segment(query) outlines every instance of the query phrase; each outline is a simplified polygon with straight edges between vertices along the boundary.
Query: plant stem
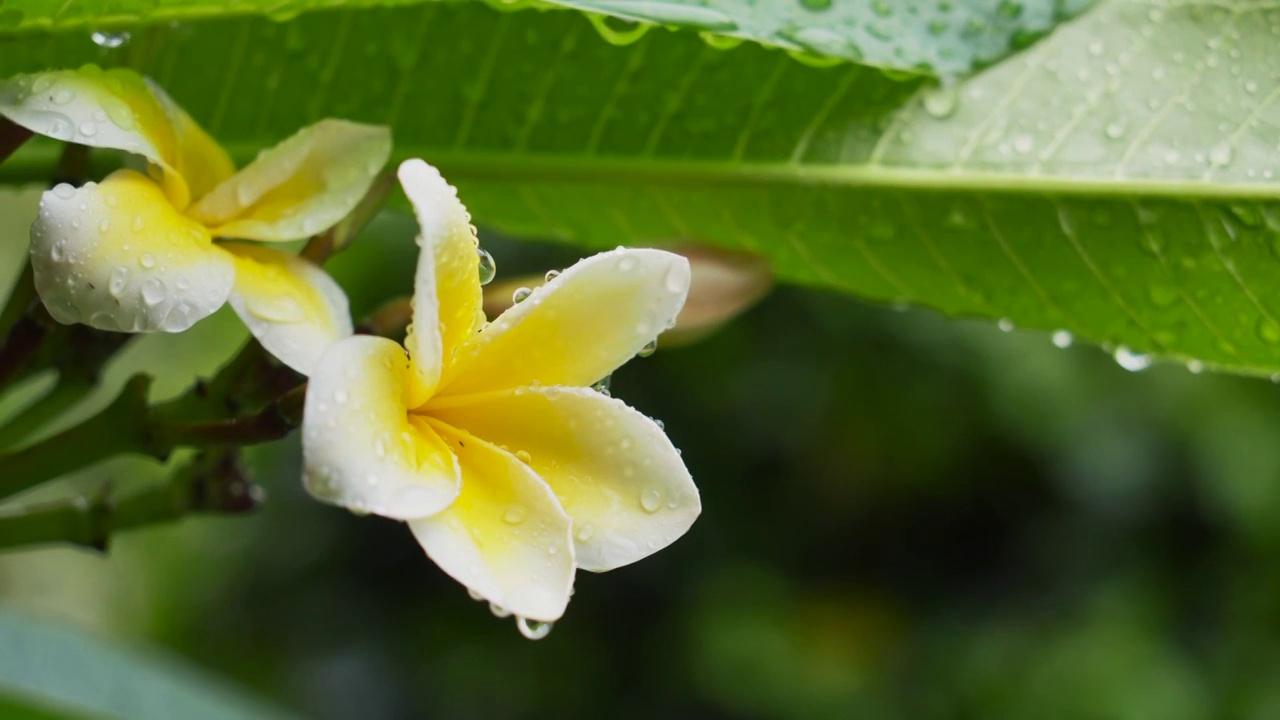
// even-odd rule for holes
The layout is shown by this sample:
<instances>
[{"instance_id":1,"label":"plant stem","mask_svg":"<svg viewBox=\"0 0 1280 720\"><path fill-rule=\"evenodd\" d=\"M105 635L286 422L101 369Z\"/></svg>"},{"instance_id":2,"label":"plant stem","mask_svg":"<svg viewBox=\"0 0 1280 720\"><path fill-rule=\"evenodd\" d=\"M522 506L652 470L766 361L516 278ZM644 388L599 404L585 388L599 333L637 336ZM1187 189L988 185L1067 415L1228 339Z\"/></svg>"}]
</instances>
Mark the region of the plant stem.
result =
<instances>
[{"instance_id":1,"label":"plant stem","mask_svg":"<svg viewBox=\"0 0 1280 720\"><path fill-rule=\"evenodd\" d=\"M29 139L33 136L32 132L0 116L0 163L4 162L9 157Z\"/></svg>"},{"instance_id":2,"label":"plant stem","mask_svg":"<svg viewBox=\"0 0 1280 720\"><path fill-rule=\"evenodd\" d=\"M7 337L9 333L18 320L26 314L36 300L36 293L34 285L34 273L28 257L24 257L23 268L15 283L3 309L0 313L0 338Z\"/></svg>"},{"instance_id":3,"label":"plant stem","mask_svg":"<svg viewBox=\"0 0 1280 720\"><path fill-rule=\"evenodd\" d=\"M37 400L0 428L0 450L13 447L81 401L94 389L96 382L77 376L60 375L56 385L47 394Z\"/></svg>"},{"instance_id":4,"label":"plant stem","mask_svg":"<svg viewBox=\"0 0 1280 720\"><path fill-rule=\"evenodd\" d=\"M19 493L72 471L120 454L147 454L163 459L168 452L154 452L147 421L147 393L151 380L150 376L138 375L131 378L118 398L96 415L69 429L19 450L0 454L0 499Z\"/></svg>"},{"instance_id":5,"label":"plant stem","mask_svg":"<svg viewBox=\"0 0 1280 720\"><path fill-rule=\"evenodd\" d=\"M30 305L30 311L18 318L0 345L0 388L4 388L13 381L22 377L30 361L40 350L46 339L58 327L41 304Z\"/></svg>"},{"instance_id":6,"label":"plant stem","mask_svg":"<svg viewBox=\"0 0 1280 720\"><path fill-rule=\"evenodd\" d=\"M261 500L262 491L251 482L232 451L202 453L175 471L164 482L147 487L123 498L115 499L110 482L104 483L91 497L76 497L7 512L0 512L0 549L36 544L64 542L104 551L115 532L177 520L191 513L209 513L236 514L254 510Z\"/></svg>"}]
</instances>

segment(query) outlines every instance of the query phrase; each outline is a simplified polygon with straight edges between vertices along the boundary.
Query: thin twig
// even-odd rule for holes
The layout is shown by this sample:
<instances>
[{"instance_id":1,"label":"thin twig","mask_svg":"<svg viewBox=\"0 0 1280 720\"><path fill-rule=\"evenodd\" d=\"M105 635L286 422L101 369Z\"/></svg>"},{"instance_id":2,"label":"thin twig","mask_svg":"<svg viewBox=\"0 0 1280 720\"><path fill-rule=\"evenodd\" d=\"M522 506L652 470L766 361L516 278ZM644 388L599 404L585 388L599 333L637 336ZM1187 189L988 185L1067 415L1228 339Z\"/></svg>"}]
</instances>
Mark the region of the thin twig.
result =
<instances>
[{"instance_id":1,"label":"thin twig","mask_svg":"<svg viewBox=\"0 0 1280 720\"><path fill-rule=\"evenodd\" d=\"M149 486L118 499L111 482L104 483L90 496L79 496L29 507L0 511L0 549L58 542L75 544L105 552L113 533L173 521L194 513L240 514L256 509L262 498L262 490L252 483L233 451L213 451L199 454L190 462L178 468L163 482Z\"/></svg>"}]
</instances>

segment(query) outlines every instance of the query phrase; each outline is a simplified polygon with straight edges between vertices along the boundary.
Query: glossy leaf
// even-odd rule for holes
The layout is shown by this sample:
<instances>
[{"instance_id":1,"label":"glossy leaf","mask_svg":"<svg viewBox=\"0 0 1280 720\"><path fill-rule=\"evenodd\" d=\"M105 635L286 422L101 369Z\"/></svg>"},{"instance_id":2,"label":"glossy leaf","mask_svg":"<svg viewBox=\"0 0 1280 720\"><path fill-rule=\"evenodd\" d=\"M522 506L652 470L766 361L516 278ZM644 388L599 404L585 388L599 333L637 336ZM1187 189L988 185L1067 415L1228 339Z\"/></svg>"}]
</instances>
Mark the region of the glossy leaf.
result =
<instances>
[{"instance_id":1,"label":"glossy leaf","mask_svg":"<svg viewBox=\"0 0 1280 720\"><path fill-rule=\"evenodd\" d=\"M243 698L232 689L200 675L184 664L115 647L81 632L3 611L0 615L0 675L0 714L7 718L118 718L132 720L166 720L178 716L192 720L279 720L288 716L255 701Z\"/></svg>"},{"instance_id":2,"label":"glossy leaf","mask_svg":"<svg viewBox=\"0 0 1280 720\"><path fill-rule=\"evenodd\" d=\"M629 43L654 24L705 32L718 44L744 39L801 53L815 60L848 60L889 68L954 75L993 61L1053 28L1057 23L1088 5L1091 0L783 0L768 2L748 0L488 0L504 10L566 8L589 12L602 36L621 44ZM96 42L108 46L124 41L129 25L167 21L190 21L231 16L264 15L278 20L289 19L303 11L325 8L352 9L442 1L436 0L170 0L161 3L154 0L9 0L0 10L0 30L60 29L79 28L95 31ZM623 20L624 26L604 20L606 16Z\"/></svg>"},{"instance_id":3,"label":"glossy leaf","mask_svg":"<svg viewBox=\"0 0 1280 720\"><path fill-rule=\"evenodd\" d=\"M568 13L497 13L478 5L431 4L413 8L307 14L286 25L248 19L145 31L120 50L103 52L78 33L8 42L0 56L0 73L93 59L127 62L153 74L242 159L317 117L333 115L394 125L399 155L426 157L459 186L478 223L528 235L557 237L597 248L678 237L767 255L783 280L835 288L878 301L919 303L953 314L1000 318L1021 327L1069 331L1074 337L1243 372L1280 371L1280 263L1280 166L1280 54L1274 51L1280 16L1267 2L1109 0L1018 55L944 90L918 79L899 83L866 66L809 67L780 52L748 44L726 51L713 49L691 33L651 32L628 47L610 46ZM33 176L50 158L34 151L0 168L0 174Z\"/></svg>"}]
</instances>

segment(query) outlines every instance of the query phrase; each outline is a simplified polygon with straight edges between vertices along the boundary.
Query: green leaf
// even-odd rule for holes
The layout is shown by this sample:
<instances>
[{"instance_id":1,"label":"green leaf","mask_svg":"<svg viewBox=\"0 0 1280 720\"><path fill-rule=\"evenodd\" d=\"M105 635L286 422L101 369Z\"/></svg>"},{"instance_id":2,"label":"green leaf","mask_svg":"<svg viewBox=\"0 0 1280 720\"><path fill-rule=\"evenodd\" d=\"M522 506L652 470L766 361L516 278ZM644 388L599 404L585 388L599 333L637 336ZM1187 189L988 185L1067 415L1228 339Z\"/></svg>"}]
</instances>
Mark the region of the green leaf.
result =
<instances>
[{"instance_id":1,"label":"green leaf","mask_svg":"<svg viewBox=\"0 0 1280 720\"><path fill-rule=\"evenodd\" d=\"M472 4L307 14L286 25L245 19L140 31L119 51L102 51L77 32L0 44L0 73L87 61L127 62L153 75L242 159L321 116L334 115L394 125L400 155L426 157L459 185L478 222L519 234L556 237L595 248L681 237L765 254L784 280L840 289L873 300L919 303L953 314L1003 318L1016 326L1068 332L1078 338L1242 372L1280 372L1280 204L1280 53L1275 52L1280 16L1270 1L1108 0L1028 50L946 90L915 80L897 83L875 70L853 65L817 69L756 45L715 51L689 32L652 32L626 48L603 43L579 18L567 13L500 13ZM0 176L39 178L53 160L36 149L0 168Z\"/></svg>"},{"instance_id":2,"label":"green leaf","mask_svg":"<svg viewBox=\"0 0 1280 720\"><path fill-rule=\"evenodd\" d=\"M48 624L0 610L0 696L0 716L7 718L118 718L130 720L171 720L177 716L187 720L268 720L288 717L279 711L239 695L234 690L173 660L122 649L71 629Z\"/></svg>"},{"instance_id":3,"label":"green leaf","mask_svg":"<svg viewBox=\"0 0 1280 720\"><path fill-rule=\"evenodd\" d=\"M837 58L880 67L929 72L945 76L958 75L994 61L1043 34L1089 4L1090 0L961 0L953 2L933 0L778 0L770 3L753 0L547 0L553 4L637 22L698 29L724 37L750 40L800 53L811 58ZM610 37L608 23L601 30Z\"/></svg>"},{"instance_id":4,"label":"green leaf","mask_svg":"<svg viewBox=\"0 0 1280 720\"><path fill-rule=\"evenodd\" d=\"M699 30L720 38L751 40L797 52L815 60L842 59L888 68L956 75L996 60L1051 29L1063 19L1080 11L1093 0L779 0L772 2L744 0L488 0L502 9L563 7L590 12L603 37L624 45L641 36L650 24ZM9 0L0 6L0 30L62 29L123 30L131 25L262 14L277 20L291 19L303 11L325 8L355 9L393 5L399 6L442 0L166 0ZM644 24L620 31L602 19L607 16ZM107 34L102 41L111 44L123 36Z\"/></svg>"}]
</instances>

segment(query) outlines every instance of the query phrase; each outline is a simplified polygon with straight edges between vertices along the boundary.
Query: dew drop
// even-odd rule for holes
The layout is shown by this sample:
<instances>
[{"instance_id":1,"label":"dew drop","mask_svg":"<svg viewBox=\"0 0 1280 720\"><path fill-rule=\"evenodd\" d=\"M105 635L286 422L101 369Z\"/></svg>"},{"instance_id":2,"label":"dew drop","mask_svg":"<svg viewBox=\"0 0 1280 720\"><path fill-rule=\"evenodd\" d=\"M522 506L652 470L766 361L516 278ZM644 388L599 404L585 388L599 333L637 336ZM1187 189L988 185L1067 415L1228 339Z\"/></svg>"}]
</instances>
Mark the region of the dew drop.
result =
<instances>
[{"instance_id":1,"label":"dew drop","mask_svg":"<svg viewBox=\"0 0 1280 720\"><path fill-rule=\"evenodd\" d=\"M1186 363L1187 370L1193 374L1199 374L1203 372L1204 368L1204 363L1199 360L1191 360Z\"/></svg>"},{"instance_id":2,"label":"dew drop","mask_svg":"<svg viewBox=\"0 0 1280 720\"><path fill-rule=\"evenodd\" d=\"M527 511L522 506L512 506L505 511L502 518L505 523L512 525L516 525L523 522L527 515Z\"/></svg>"},{"instance_id":3,"label":"dew drop","mask_svg":"<svg viewBox=\"0 0 1280 720\"><path fill-rule=\"evenodd\" d=\"M517 459L521 462L527 464L531 463L531 455L527 451L521 450L517 450L514 454Z\"/></svg>"},{"instance_id":4,"label":"dew drop","mask_svg":"<svg viewBox=\"0 0 1280 720\"><path fill-rule=\"evenodd\" d=\"M108 285L108 289L112 297L119 298L123 293L127 285L128 273L127 269L123 267L115 267L111 272Z\"/></svg>"},{"instance_id":5,"label":"dew drop","mask_svg":"<svg viewBox=\"0 0 1280 720\"><path fill-rule=\"evenodd\" d=\"M1014 322L1007 318L1000 318L997 322L997 326L1001 332L1012 332L1015 328Z\"/></svg>"},{"instance_id":6,"label":"dew drop","mask_svg":"<svg viewBox=\"0 0 1280 720\"><path fill-rule=\"evenodd\" d=\"M490 612L496 617L501 618L505 618L510 616L510 611L501 606L491 602L489 605Z\"/></svg>"},{"instance_id":7,"label":"dew drop","mask_svg":"<svg viewBox=\"0 0 1280 720\"><path fill-rule=\"evenodd\" d=\"M470 588L467 588L468 596L474 601L483 601L485 597L478 592Z\"/></svg>"},{"instance_id":8,"label":"dew drop","mask_svg":"<svg viewBox=\"0 0 1280 720\"><path fill-rule=\"evenodd\" d=\"M113 33L98 31L93 31L90 36L93 43L100 47L108 49L115 49L120 47L127 43L131 38L131 34L127 32Z\"/></svg>"},{"instance_id":9,"label":"dew drop","mask_svg":"<svg viewBox=\"0 0 1280 720\"><path fill-rule=\"evenodd\" d=\"M1229 165L1232 161L1234 154L1233 146L1227 141L1223 141L1213 146L1209 153L1209 160L1214 166L1221 167Z\"/></svg>"},{"instance_id":10,"label":"dew drop","mask_svg":"<svg viewBox=\"0 0 1280 720\"><path fill-rule=\"evenodd\" d=\"M584 524L577 529L575 536L579 541L584 542L588 540L593 536L595 531L593 525L589 524Z\"/></svg>"},{"instance_id":11,"label":"dew drop","mask_svg":"<svg viewBox=\"0 0 1280 720\"><path fill-rule=\"evenodd\" d=\"M1053 332L1051 336L1052 343L1057 347L1064 349L1069 347L1073 344L1074 340L1073 334L1069 330L1062 329Z\"/></svg>"},{"instance_id":12,"label":"dew drop","mask_svg":"<svg viewBox=\"0 0 1280 720\"><path fill-rule=\"evenodd\" d=\"M161 279L154 277L150 277L143 283L141 291L143 302L149 306L154 306L163 301L166 295L166 288L165 284Z\"/></svg>"},{"instance_id":13,"label":"dew drop","mask_svg":"<svg viewBox=\"0 0 1280 720\"><path fill-rule=\"evenodd\" d=\"M150 253L143 253L139 258L139 264L144 268L148 269L153 268L156 264L156 258Z\"/></svg>"},{"instance_id":14,"label":"dew drop","mask_svg":"<svg viewBox=\"0 0 1280 720\"><path fill-rule=\"evenodd\" d=\"M552 269L554 270L548 270L544 277L545 282L550 282L560 275L560 271Z\"/></svg>"},{"instance_id":15,"label":"dew drop","mask_svg":"<svg viewBox=\"0 0 1280 720\"><path fill-rule=\"evenodd\" d=\"M1106 137L1113 140L1117 140L1123 137L1127 131L1126 125L1121 121L1114 121L1107 124L1104 129L1104 133Z\"/></svg>"},{"instance_id":16,"label":"dew drop","mask_svg":"<svg viewBox=\"0 0 1280 720\"><path fill-rule=\"evenodd\" d=\"M532 290L526 287L520 287L513 292L512 299L513 303L517 304L525 300L532 294Z\"/></svg>"},{"instance_id":17,"label":"dew drop","mask_svg":"<svg viewBox=\"0 0 1280 720\"><path fill-rule=\"evenodd\" d=\"M482 286L491 282L496 277L496 264L490 253L480 247L476 249L479 262L479 281Z\"/></svg>"},{"instance_id":18,"label":"dew drop","mask_svg":"<svg viewBox=\"0 0 1280 720\"><path fill-rule=\"evenodd\" d=\"M75 194L75 188L71 185L67 183L59 183L52 190L53 194L60 199L67 200L71 199Z\"/></svg>"},{"instance_id":19,"label":"dew drop","mask_svg":"<svg viewBox=\"0 0 1280 720\"><path fill-rule=\"evenodd\" d=\"M955 113L958 103L958 92L953 84L946 84L933 87L924 92L922 98L922 104L926 112L934 118L943 119L950 117Z\"/></svg>"},{"instance_id":20,"label":"dew drop","mask_svg":"<svg viewBox=\"0 0 1280 720\"><path fill-rule=\"evenodd\" d=\"M658 346L657 340L655 339L646 344L637 354L637 356L643 358L648 357L654 354Z\"/></svg>"},{"instance_id":21,"label":"dew drop","mask_svg":"<svg viewBox=\"0 0 1280 720\"><path fill-rule=\"evenodd\" d=\"M640 497L640 503L642 507L646 512L653 513L657 512L661 507L662 503L662 492L657 489L651 488L644 491Z\"/></svg>"},{"instance_id":22,"label":"dew drop","mask_svg":"<svg viewBox=\"0 0 1280 720\"><path fill-rule=\"evenodd\" d=\"M1113 355L1114 360L1124 369L1131 372L1138 372L1146 369L1151 365L1152 361L1151 356L1134 352L1122 345L1117 347Z\"/></svg>"},{"instance_id":23,"label":"dew drop","mask_svg":"<svg viewBox=\"0 0 1280 720\"><path fill-rule=\"evenodd\" d=\"M521 634L526 638L530 640L539 640L545 638L551 631L553 624L548 622L543 622L531 620L523 617L516 617L516 624Z\"/></svg>"}]
</instances>

